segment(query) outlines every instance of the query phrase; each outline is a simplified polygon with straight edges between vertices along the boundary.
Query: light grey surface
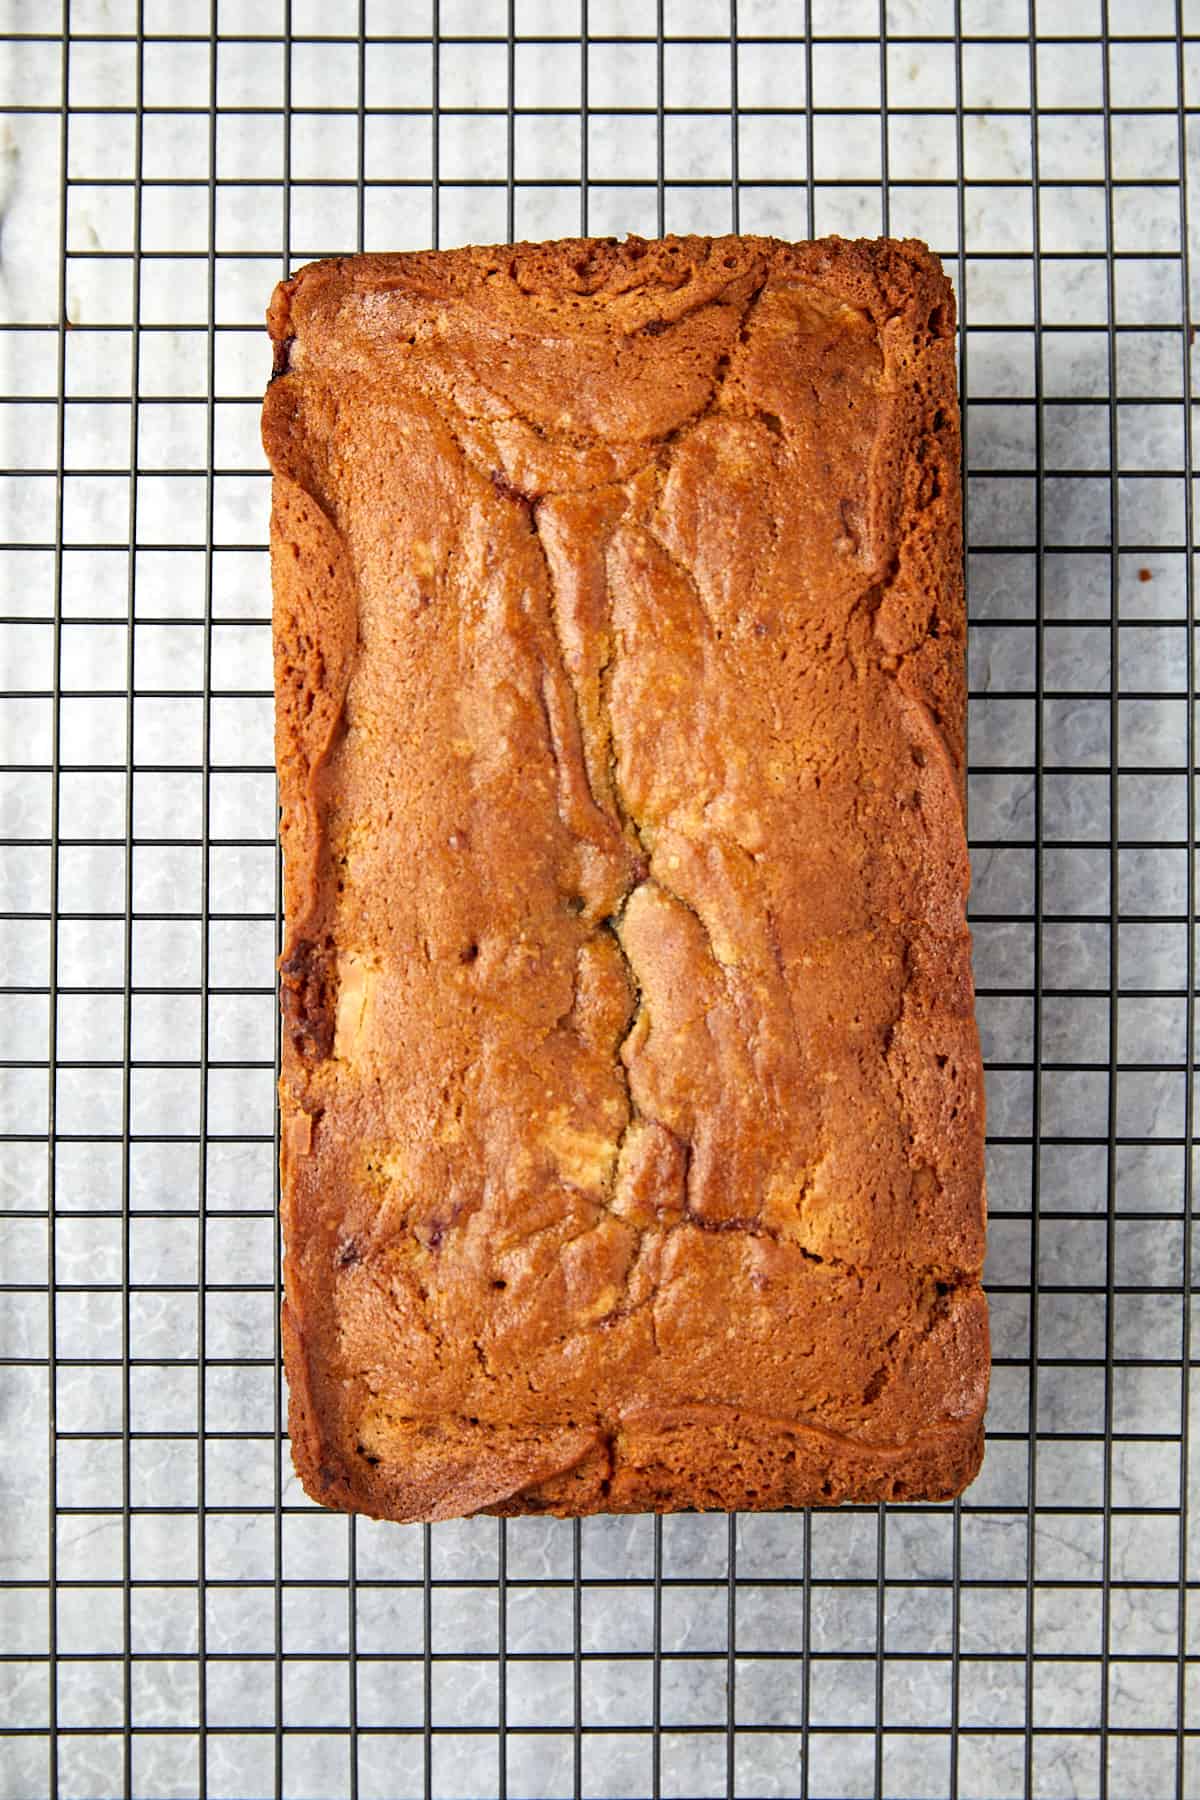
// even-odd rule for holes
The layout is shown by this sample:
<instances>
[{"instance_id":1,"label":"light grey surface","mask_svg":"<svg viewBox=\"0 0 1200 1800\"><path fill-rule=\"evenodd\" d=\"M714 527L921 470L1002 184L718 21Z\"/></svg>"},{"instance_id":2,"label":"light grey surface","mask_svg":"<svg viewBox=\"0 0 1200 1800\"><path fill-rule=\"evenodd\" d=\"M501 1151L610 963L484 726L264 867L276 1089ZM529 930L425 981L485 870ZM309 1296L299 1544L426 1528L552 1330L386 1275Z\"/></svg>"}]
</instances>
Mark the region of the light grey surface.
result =
<instances>
[{"instance_id":1,"label":"light grey surface","mask_svg":"<svg viewBox=\"0 0 1200 1800\"><path fill-rule=\"evenodd\" d=\"M0 1014L5 1030L0 1177L0 1507L0 1732L0 1796L44 1795L53 1714L62 1797L195 1795L258 1797L291 1798L347 1795L353 1750L362 1800L423 1793L427 1707L434 1796L496 1795L502 1683L509 1795L572 1794L577 1723L583 1795L726 1794L728 1708L738 1795L799 1794L807 1719L811 1795L1045 1796L1109 1794L1135 1800L1200 1791L1194 1746L1176 1775L1180 1578L1200 1578L1183 1433L1188 774L1179 102L1200 105L1200 41L1183 44L1186 94L1177 92L1173 7L1109 0L1112 49L1105 100L1100 0L1042 2L1034 55L1017 0L890 0L882 64L877 4L812 3L814 42L742 44L736 77L739 125L740 221L744 230L918 233L946 255L964 306L971 614L971 785L980 1020L989 1067L994 1378L986 1469L960 1508L738 1519L471 1522L422 1531L328 1518L307 1505L276 1442L272 1105L274 905L266 502L256 415L267 363L260 316L283 255L283 48L283 3L222 3L214 70L208 4L144 0L141 251L133 261L134 118L86 109L134 102L133 0L72 0L69 91L67 260L64 443L55 1127L52 1248L47 1165L55 574L58 332L3 333L2 467L0 529L7 623L0 627ZM295 43L291 52L291 261L355 246L361 147L366 248L423 247L432 232L430 179L431 119L369 109L430 103L429 46ZM30 40L0 58L0 102L46 108L3 116L3 321L37 328L58 318L61 47ZM588 54L590 229L655 232L657 153L655 108L655 46L608 41ZM506 119L446 115L439 138L441 244L506 235ZM516 234L537 237L579 229L580 119L533 112L516 120ZM667 228L722 231L731 223L727 115L668 117L663 136ZM666 106L730 107L729 44L668 44L662 63ZM503 42L440 48L443 106L504 106L509 58ZM518 107L579 105L579 46L519 42L512 65ZM725 0L665 0L666 33L728 34ZM589 0L593 35L654 32L648 0ZM743 36L803 31L803 9L784 0L738 0ZM440 0L442 33L505 33L506 4ZM291 1L293 32L356 33L358 3ZM514 0L517 34L577 32L578 4ZM366 0L370 34L428 33L429 4ZM0 0L4 30L45 32L53 7ZM1038 240L1031 189L1030 76L1037 76ZM209 223L209 91L218 99L214 225ZM58 1429L55 1509L46 1497L51 1381ZM1184 1725L1200 1729L1200 1685L1187 1664ZM56 1280L53 1346L44 1276Z\"/></svg>"}]
</instances>

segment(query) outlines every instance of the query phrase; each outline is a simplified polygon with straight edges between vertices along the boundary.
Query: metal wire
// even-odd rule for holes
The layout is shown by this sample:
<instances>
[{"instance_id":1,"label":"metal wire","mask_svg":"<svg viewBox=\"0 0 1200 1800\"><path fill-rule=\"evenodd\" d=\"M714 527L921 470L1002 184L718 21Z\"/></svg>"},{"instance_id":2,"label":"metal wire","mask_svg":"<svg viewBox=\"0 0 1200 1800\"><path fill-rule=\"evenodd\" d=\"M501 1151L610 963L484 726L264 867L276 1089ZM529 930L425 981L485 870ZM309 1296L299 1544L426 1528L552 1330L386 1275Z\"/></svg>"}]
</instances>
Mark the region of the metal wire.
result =
<instances>
[{"instance_id":1,"label":"metal wire","mask_svg":"<svg viewBox=\"0 0 1200 1800\"><path fill-rule=\"evenodd\" d=\"M1200 27L1182 0L843 0L442 0L62 0L62 12L10 0L0 92L13 165L4 231L13 276L0 300L0 1006L7 1027L0 1108L0 1405L7 1540L0 1547L0 1796L291 1797L924 1795L1160 1798L1200 1793L1190 1472L1196 777L1189 137L1195 140ZM576 230L908 231L929 237L955 274L960 303L970 562L974 920L989 1083L995 1379L985 1474L960 1504L765 1518L489 1522L408 1530L320 1515L290 1475L279 1380L273 952L281 927L269 741L266 484L253 434L266 361L260 314L277 271L322 253ZM60 204L40 285L26 251L49 166Z\"/></svg>"}]
</instances>

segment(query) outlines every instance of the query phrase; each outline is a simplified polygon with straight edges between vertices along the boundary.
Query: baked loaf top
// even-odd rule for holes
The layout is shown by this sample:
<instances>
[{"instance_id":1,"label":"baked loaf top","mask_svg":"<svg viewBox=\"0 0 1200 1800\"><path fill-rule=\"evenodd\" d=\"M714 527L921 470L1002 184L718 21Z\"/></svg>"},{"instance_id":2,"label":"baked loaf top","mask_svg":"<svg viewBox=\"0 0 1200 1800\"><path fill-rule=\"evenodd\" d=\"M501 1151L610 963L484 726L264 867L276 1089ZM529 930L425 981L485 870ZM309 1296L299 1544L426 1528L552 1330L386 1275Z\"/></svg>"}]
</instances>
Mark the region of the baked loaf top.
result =
<instances>
[{"instance_id":1,"label":"baked loaf top","mask_svg":"<svg viewBox=\"0 0 1200 1800\"><path fill-rule=\"evenodd\" d=\"M264 405L264 439L272 466L277 728L288 931L282 966L285 1336L294 1454L306 1489L322 1503L410 1521L479 1511L668 1509L952 1495L978 1468L988 1361L983 1254L983 1100L965 915L963 605L953 295L937 261L918 243L688 238L560 243L336 260L309 266L277 289L268 312L277 368Z\"/></svg>"}]
</instances>

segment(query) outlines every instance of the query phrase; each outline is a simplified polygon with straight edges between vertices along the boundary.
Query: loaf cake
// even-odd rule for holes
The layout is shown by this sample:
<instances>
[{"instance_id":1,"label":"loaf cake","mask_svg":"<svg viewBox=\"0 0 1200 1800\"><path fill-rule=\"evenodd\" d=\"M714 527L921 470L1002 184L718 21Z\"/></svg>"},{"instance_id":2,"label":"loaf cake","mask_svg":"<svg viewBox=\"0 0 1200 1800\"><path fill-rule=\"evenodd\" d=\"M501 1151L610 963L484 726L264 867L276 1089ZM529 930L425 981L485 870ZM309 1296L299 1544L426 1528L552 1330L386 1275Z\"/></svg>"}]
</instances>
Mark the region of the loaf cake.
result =
<instances>
[{"instance_id":1,"label":"loaf cake","mask_svg":"<svg viewBox=\"0 0 1200 1800\"><path fill-rule=\"evenodd\" d=\"M768 1507L954 1496L979 1467L989 1355L984 1295L983 1098L965 912L963 598L953 293L922 244L731 238L567 242L340 259L311 265L277 287L268 314L276 361L263 415L270 464L278 764L286 877L281 1118L289 1430L302 1484L323 1505L409 1522L462 1515Z\"/></svg>"}]
</instances>

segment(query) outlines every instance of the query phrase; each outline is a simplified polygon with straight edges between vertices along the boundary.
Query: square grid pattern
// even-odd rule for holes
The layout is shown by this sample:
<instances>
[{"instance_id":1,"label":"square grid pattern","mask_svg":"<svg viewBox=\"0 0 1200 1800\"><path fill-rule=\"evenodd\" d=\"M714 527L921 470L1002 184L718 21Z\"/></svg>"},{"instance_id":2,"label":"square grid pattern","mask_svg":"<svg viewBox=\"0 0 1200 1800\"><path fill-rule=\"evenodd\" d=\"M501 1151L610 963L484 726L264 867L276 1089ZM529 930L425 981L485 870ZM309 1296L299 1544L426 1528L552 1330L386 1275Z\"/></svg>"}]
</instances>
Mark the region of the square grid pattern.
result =
<instances>
[{"instance_id":1,"label":"square grid pattern","mask_svg":"<svg viewBox=\"0 0 1200 1800\"><path fill-rule=\"evenodd\" d=\"M1200 1793L1200 1533L1188 1530L1189 1493L1200 1493L1191 1333L1195 837L1192 444L1187 173L1200 139L1200 6L1163 0L595 0L62 0L1 0L0 597L0 1422L0 1796L403 1800L458 1796L1097 1796L1141 1800ZM971 811L979 1010L989 1068L994 1377L985 1472L961 1504L816 1514L382 1527L320 1513L298 1491L281 1431L273 1089L279 884L274 838L265 480L256 423L268 357L260 316L279 270L331 251L572 234L730 229L916 234L945 255L961 299L970 561Z\"/></svg>"}]
</instances>

